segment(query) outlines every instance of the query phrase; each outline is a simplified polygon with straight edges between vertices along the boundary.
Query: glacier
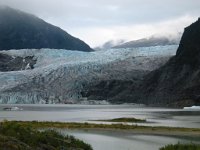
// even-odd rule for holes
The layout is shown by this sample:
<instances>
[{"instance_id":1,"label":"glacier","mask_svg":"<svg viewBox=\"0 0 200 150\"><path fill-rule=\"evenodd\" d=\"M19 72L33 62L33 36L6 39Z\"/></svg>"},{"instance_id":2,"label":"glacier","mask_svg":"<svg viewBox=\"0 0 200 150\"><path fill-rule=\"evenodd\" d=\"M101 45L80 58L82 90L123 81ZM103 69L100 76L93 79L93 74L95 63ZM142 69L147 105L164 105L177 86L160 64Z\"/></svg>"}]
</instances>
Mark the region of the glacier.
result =
<instances>
[{"instance_id":1,"label":"glacier","mask_svg":"<svg viewBox=\"0 0 200 150\"><path fill-rule=\"evenodd\" d=\"M169 45L167 46L162 46L122 49L110 49L102 51L88 52L75 51L56 49L26 49L18 50L0 51L0 53L15 57L26 57L31 56L36 60L36 64L34 65L34 69L5 72L0 72L0 103L8 104L11 103L22 103L26 104L45 103L53 104L58 103L77 103L84 99L80 93L89 85L95 84L102 80L116 79L117 80L129 80L140 77L145 74L161 66L167 62L169 58L175 55L178 45Z\"/></svg>"}]
</instances>

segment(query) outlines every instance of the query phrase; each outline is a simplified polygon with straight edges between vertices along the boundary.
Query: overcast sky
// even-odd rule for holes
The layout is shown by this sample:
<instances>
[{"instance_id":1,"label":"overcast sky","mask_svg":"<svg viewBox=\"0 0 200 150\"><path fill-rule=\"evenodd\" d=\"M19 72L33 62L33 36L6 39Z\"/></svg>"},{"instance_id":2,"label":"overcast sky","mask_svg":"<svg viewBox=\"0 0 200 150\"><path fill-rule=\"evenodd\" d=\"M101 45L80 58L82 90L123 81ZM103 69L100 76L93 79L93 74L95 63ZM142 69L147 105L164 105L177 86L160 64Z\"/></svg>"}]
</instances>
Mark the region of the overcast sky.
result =
<instances>
[{"instance_id":1,"label":"overcast sky","mask_svg":"<svg viewBox=\"0 0 200 150\"><path fill-rule=\"evenodd\" d=\"M128 41L150 36L153 35L174 35L178 33L183 31L184 27L188 25L197 20L200 15L200 0L0 0L0 5L5 5L25 11L33 14L43 19L48 22L60 27L65 30L69 33L85 41L92 47L100 45L107 41L112 40L124 39Z\"/></svg>"}]
</instances>

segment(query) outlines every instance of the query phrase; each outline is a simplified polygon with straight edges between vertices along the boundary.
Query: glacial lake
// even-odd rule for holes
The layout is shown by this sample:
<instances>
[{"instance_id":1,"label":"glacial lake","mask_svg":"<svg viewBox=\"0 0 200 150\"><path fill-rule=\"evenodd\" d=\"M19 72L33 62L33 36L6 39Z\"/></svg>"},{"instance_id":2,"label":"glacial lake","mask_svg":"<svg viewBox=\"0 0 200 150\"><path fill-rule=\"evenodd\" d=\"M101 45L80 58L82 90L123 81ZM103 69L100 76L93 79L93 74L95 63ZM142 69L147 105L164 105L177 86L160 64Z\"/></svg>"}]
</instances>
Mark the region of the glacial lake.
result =
<instances>
[{"instance_id":1,"label":"glacial lake","mask_svg":"<svg viewBox=\"0 0 200 150\"><path fill-rule=\"evenodd\" d=\"M137 123L138 125L153 126L164 126L179 127L200 128L200 110L168 109L170 108L149 108L140 106L130 105L40 105L0 105L0 120L10 120L31 121L35 120L42 121L48 121L71 122L80 122L103 123L109 123L107 122L103 122L91 121L94 120L101 120L117 118L122 117L133 117L142 119L146 119L148 123ZM185 139L182 137L175 137L163 136L136 134L127 132L115 131L86 130L69 130L63 129L60 131L64 134L68 134L73 135L78 138L92 145L95 150L157 150L161 147L168 144L174 144L180 142L184 143L187 142L200 142L194 138L195 139ZM18 111L4 111L3 109L7 107L12 107L16 106L24 110Z\"/></svg>"}]
</instances>

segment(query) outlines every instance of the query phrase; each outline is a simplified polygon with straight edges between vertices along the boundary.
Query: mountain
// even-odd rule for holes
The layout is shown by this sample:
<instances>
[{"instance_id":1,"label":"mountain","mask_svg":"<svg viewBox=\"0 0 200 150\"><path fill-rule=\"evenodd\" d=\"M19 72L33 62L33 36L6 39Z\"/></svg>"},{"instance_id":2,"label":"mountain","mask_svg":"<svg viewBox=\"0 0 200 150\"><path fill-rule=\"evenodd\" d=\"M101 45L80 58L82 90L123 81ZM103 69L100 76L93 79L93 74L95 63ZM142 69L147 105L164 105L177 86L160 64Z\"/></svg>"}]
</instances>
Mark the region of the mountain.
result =
<instances>
[{"instance_id":1,"label":"mountain","mask_svg":"<svg viewBox=\"0 0 200 150\"><path fill-rule=\"evenodd\" d=\"M167 106L180 107L196 105L200 105L200 58L200 18L199 20L186 28L181 39L176 55L169 60L165 65L156 70L149 73L145 75L141 81L132 83L131 82L127 83L122 81L114 82L106 82L106 84L101 83L94 86L89 89L85 94L89 99L93 99L98 98L99 95L95 92L97 91L103 93L109 92L110 93L115 93L112 95L107 95L103 97L103 98L116 103L132 102L133 103L141 103L149 105L160 106ZM108 91L108 87L110 87Z\"/></svg>"},{"instance_id":2,"label":"mountain","mask_svg":"<svg viewBox=\"0 0 200 150\"><path fill-rule=\"evenodd\" d=\"M158 104L173 106L183 106L200 105L200 60L200 19L186 28L183 35L179 46L176 55L172 58L171 58L167 64L155 71L149 74L145 79L143 83L140 88L143 92L144 98L141 98L142 101L151 104Z\"/></svg>"},{"instance_id":3,"label":"mountain","mask_svg":"<svg viewBox=\"0 0 200 150\"><path fill-rule=\"evenodd\" d=\"M60 28L50 24L39 18L33 15L17 10L5 6L1 6L0 9L0 50L21 49L38 49L43 48L60 49L75 50L88 52L93 51L88 45L79 39L72 36Z\"/></svg>"},{"instance_id":4,"label":"mountain","mask_svg":"<svg viewBox=\"0 0 200 150\"><path fill-rule=\"evenodd\" d=\"M124 40L111 40L106 42L102 45L94 48L96 50L103 50L110 49L114 47L123 43L124 43Z\"/></svg>"},{"instance_id":5,"label":"mountain","mask_svg":"<svg viewBox=\"0 0 200 150\"><path fill-rule=\"evenodd\" d=\"M153 36L149 38L145 38L133 41L127 42L117 46L112 47L115 48L134 48L143 47L158 46L172 45L176 45L179 44L179 40L178 38L176 39L171 38L173 39L171 39L167 37L157 37Z\"/></svg>"}]
</instances>

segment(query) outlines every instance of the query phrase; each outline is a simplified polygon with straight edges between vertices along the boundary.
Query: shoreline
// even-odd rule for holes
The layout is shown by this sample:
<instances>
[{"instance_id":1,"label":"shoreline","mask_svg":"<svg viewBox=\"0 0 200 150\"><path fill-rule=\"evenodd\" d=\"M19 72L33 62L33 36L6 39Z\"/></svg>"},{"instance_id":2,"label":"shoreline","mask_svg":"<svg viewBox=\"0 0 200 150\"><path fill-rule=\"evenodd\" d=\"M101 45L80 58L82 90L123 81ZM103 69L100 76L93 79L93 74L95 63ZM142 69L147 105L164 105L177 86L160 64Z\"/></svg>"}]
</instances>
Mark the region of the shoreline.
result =
<instances>
[{"instance_id":1,"label":"shoreline","mask_svg":"<svg viewBox=\"0 0 200 150\"><path fill-rule=\"evenodd\" d=\"M65 129L74 130L80 130L85 131L83 130L90 131L94 131L109 132L107 131L116 132L123 132L135 134L155 135L166 136L173 136L192 137L196 137L200 139L200 128L191 128L171 127L166 127L162 126L158 127L146 126L130 125L120 124L100 124L86 123L64 122L47 122L29 121L1 121L0 124L12 123L16 123L24 126L28 126L32 128L38 129L45 128Z\"/></svg>"}]
</instances>

